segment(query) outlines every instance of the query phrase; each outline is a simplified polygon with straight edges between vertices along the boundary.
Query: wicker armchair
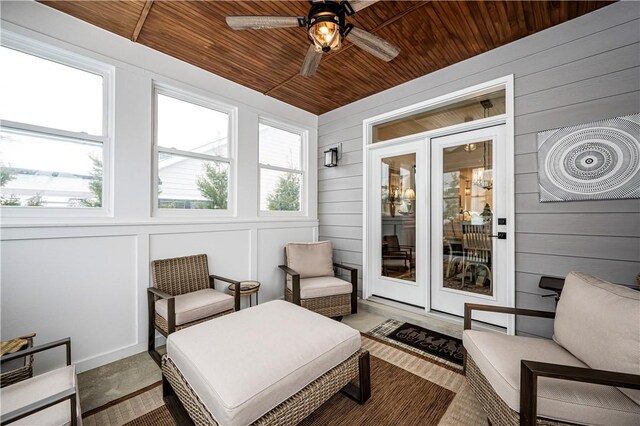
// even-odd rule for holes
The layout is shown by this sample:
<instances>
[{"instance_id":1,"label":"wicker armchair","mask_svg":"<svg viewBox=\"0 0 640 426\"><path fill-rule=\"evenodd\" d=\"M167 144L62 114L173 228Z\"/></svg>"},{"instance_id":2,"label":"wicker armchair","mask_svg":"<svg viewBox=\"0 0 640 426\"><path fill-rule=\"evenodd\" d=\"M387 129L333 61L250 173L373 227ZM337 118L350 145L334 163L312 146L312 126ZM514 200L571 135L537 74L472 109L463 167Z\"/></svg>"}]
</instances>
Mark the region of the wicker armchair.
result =
<instances>
[{"instance_id":1,"label":"wicker armchair","mask_svg":"<svg viewBox=\"0 0 640 426\"><path fill-rule=\"evenodd\" d=\"M341 318L346 315L357 313L357 284L358 280L357 269L332 262L332 241L324 241L316 243L290 243L285 246L284 252L285 264L278 267L285 272L285 300L291 302L325 316L333 318ZM346 281L336 277L334 267L350 272L350 282Z\"/></svg>"},{"instance_id":2,"label":"wicker armchair","mask_svg":"<svg viewBox=\"0 0 640 426\"><path fill-rule=\"evenodd\" d=\"M465 368L467 380L486 412L490 423L495 426L514 425L522 426L592 424L623 425L640 424L640 359L637 352L640 345L640 293L622 286L608 283L586 274L572 272L567 277L556 312L549 312L485 305L465 304L464 326ZM521 336L471 329L471 311L486 311L554 319L554 340Z\"/></svg>"},{"instance_id":3,"label":"wicker armchair","mask_svg":"<svg viewBox=\"0 0 640 426\"><path fill-rule=\"evenodd\" d=\"M156 330L166 337L173 332L214 318L240 310L240 282L227 278L209 274L207 254L201 254L183 257L157 260L152 262L153 287L147 289L149 316L148 343L148 352L160 366L161 356L155 348L155 334ZM215 290L215 280L222 281L236 285L233 297L221 291Z\"/></svg>"},{"instance_id":4,"label":"wicker armchair","mask_svg":"<svg viewBox=\"0 0 640 426\"><path fill-rule=\"evenodd\" d=\"M27 355L21 358L17 358L10 362L4 363L1 368L0 381L0 388L7 386L32 377L33 375L33 355ZM4 356L20 350L31 348L33 347L33 339L36 333L33 333L1 342L1 346L0 355Z\"/></svg>"}]
</instances>

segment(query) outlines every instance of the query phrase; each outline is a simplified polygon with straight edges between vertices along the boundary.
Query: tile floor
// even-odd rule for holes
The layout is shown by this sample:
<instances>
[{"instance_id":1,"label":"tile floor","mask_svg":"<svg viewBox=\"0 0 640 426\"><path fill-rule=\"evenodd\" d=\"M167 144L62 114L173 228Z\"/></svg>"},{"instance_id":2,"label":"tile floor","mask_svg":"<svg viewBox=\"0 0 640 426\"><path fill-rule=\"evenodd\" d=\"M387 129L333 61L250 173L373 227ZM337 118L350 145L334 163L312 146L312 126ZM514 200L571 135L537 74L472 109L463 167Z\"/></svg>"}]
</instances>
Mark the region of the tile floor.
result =
<instances>
[{"instance_id":1,"label":"tile floor","mask_svg":"<svg viewBox=\"0 0 640 426\"><path fill-rule=\"evenodd\" d=\"M149 355L145 352L81 373L78 378L82 409L84 413L127 395L161 380L161 371ZM358 314L345 317L342 322L362 332L368 331L390 318L406 322L410 322L452 336L460 337L462 333L462 326L453 323L388 306L381 303L366 301L360 301Z\"/></svg>"}]
</instances>

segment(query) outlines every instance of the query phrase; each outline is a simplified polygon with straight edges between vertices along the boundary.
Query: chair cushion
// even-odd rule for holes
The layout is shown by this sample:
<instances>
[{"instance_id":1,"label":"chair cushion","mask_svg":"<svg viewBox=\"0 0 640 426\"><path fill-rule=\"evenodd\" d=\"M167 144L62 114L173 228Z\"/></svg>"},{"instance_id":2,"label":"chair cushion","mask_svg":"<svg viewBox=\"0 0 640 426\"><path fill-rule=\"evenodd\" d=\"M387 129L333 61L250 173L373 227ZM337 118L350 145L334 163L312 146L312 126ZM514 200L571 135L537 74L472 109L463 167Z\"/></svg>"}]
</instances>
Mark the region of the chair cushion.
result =
<instances>
[{"instance_id":1,"label":"chair cushion","mask_svg":"<svg viewBox=\"0 0 640 426\"><path fill-rule=\"evenodd\" d=\"M76 381L75 366L71 365L53 370L0 389L1 411L3 415L78 385ZM71 419L70 402L67 400L19 420L10 424L15 425L71 425ZM82 424L80 405L77 398L76 413L78 424Z\"/></svg>"},{"instance_id":2,"label":"chair cushion","mask_svg":"<svg viewBox=\"0 0 640 426\"><path fill-rule=\"evenodd\" d=\"M335 366L346 360L360 348L361 342L359 333L346 325L282 300L269 302L184 329L170 335L167 342L167 353L217 422L222 425L245 425L253 422Z\"/></svg>"},{"instance_id":3,"label":"chair cushion","mask_svg":"<svg viewBox=\"0 0 640 426\"><path fill-rule=\"evenodd\" d=\"M225 311L234 309L234 297L227 294L213 289L206 289L180 295L175 297L176 325L182 325L217 314ZM158 299L155 305L156 312L162 317L167 319L168 301L165 299Z\"/></svg>"},{"instance_id":4,"label":"chair cushion","mask_svg":"<svg viewBox=\"0 0 640 426\"><path fill-rule=\"evenodd\" d=\"M626 287L610 283L584 273L572 272L566 278L556 312L556 318L554 324L554 340L591 368L640 375L640 292ZM619 389L640 405L640 390L635 390L621 388Z\"/></svg>"},{"instance_id":5,"label":"chair cushion","mask_svg":"<svg viewBox=\"0 0 640 426\"><path fill-rule=\"evenodd\" d=\"M331 240L314 243L287 243L286 248L287 266L300 274L300 278L306 278L330 276L334 276L333 263L333 252Z\"/></svg>"},{"instance_id":6,"label":"chair cushion","mask_svg":"<svg viewBox=\"0 0 640 426\"><path fill-rule=\"evenodd\" d=\"M300 285L301 299L307 299L330 296L345 294L350 294L352 291L352 285L351 283L335 277L317 277L313 278L300 279ZM292 291L292 283L287 280L287 288Z\"/></svg>"},{"instance_id":7,"label":"chair cushion","mask_svg":"<svg viewBox=\"0 0 640 426\"><path fill-rule=\"evenodd\" d=\"M471 330L465 330L463 336L464 346L469 355L473 358L485 377L502 400L512 409L519 413L521 360L530 360L579 367L588 367L552 340L519 336L512 336L500 333ZM640 424L640 407L614 387L547 378L538 378L538 416L567 422L583 424L620 425Z\"/></svg>"}]
</instances>

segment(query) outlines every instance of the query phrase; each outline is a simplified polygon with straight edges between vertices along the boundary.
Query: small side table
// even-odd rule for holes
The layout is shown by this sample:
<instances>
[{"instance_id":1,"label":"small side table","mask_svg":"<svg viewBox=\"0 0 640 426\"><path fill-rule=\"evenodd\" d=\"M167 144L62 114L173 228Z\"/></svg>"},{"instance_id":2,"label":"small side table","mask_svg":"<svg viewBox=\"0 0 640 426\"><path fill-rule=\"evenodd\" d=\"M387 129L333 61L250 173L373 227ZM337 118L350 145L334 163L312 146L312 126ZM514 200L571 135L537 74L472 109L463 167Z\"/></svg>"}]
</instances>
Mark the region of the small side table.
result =
<instances>
[{"instance_id":1,"label":"small side table","mask_svg":"<svg viewBox=\"0 0 640 426\"><path fill-rule=\"evenodd\" d=\"M252 300L251 296L255 294L256 304L258 306L258 294L260 286L260 281L241 281L240 286L240 296L242 297L249 296L249 306L252 307ZM235 285L232 284L228 287L232 296L235 292Z\"/></svg>"}]
</instances>

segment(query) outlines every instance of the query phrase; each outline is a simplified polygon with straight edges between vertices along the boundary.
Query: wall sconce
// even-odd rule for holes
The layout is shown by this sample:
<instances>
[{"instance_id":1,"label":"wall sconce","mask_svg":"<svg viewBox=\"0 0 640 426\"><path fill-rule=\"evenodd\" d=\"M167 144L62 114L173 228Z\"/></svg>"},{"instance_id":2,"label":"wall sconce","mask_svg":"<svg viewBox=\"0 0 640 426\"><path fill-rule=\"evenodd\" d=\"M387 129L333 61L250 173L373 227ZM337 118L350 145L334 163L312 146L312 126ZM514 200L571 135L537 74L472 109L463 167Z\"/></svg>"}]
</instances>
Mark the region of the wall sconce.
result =
<instances>
[{"instance_id":1,"label":"wall sconce","mask_svg":"<svg viewBox=\"0 0 640 426\"><path fill-rule=\"evenodd\" d=\"M338 165L338 147L333 147L335 148L331 148L326 151L324 151L324 166L327 167L334 167Z\"/></svg>"},{"instance_id":2,"label":"wall sconce","mask_svg":"<svg viewBox=\"0 0 640 426\"><path fill-rule=\"evenodd\" d=\"M474 143L469 143L464 146L464 151L469 152L475 151L477 149L477 145Z\"/></svg>"}]
</instances>

